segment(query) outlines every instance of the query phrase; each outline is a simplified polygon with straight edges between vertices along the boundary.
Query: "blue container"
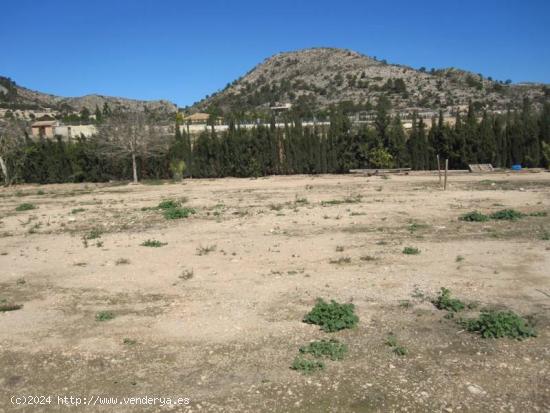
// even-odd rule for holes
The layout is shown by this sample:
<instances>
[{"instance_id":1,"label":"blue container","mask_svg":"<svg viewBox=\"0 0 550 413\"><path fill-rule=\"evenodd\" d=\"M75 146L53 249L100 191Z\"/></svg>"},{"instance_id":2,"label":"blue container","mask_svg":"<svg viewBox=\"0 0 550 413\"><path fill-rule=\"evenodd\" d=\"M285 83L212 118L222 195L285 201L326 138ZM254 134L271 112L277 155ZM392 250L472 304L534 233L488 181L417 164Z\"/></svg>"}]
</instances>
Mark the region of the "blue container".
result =
<instances>
[{"instance_id":1,"label":"blue container","mask_svg":"<svg viewBox=\"0 0 550 413\"><path fill-rule=\"evenodd\" d=\"M520 171L522 170L522 166L519 164L514 164L516 165L512 165L511 169L515 171Z\"/></svg>"}]
</instances>

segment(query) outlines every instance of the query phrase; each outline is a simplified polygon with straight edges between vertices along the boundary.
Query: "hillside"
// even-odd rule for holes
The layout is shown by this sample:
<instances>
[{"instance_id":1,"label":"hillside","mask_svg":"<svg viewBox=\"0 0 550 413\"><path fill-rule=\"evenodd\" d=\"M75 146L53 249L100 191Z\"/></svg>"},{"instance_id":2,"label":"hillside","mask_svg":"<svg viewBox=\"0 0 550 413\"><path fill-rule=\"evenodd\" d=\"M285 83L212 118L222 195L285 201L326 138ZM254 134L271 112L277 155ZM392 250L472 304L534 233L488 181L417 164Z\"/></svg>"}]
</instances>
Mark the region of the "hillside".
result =
<instances>
[{"instance_id":1,"label":"hillside","mask_svg":"<svg viewBox=\"0 0 550 413\"><path fill-rule=\"evenodd\" d=\"M304 111L324 109L333 104L346 101L354 103L346 105L350 111L370 109L382 95L391 100L394 109L405 110L412 108L434 110L468 104L470 100L491 109L504 109L509 105L518 106L526 95L537 102L550 90L547 86L538 84L518 85L495 81L477 74L453 68L425 71L401 65L390 64L349 50L330 48L313 48L274 55L255 67L245 75L211 96L204 99L191 107L191 111L218 110L222 112L251 111L264 111L272 105L279 103L290 103Z\"/></svg>"},{"instance_id":2,"label":"hillside","mask_svg":"<svg viewBox=\"0 0 550 413\"><path fill-rule=\"evenodd\" d=\"M118 97L105 96L93 94L80 97L62 97L31 90L16 84L15 82L8 78L0 76L0 107L9 109L32 110L50 110L54 112L80 112L83 108L87 108L92 114L98 106L101 110L106 103L111 110L134 111L140 111L147 110L160 115L176 113L176 105L171 102L165 100L147 101L130 99Z\"/></svg>"}]
</instances>

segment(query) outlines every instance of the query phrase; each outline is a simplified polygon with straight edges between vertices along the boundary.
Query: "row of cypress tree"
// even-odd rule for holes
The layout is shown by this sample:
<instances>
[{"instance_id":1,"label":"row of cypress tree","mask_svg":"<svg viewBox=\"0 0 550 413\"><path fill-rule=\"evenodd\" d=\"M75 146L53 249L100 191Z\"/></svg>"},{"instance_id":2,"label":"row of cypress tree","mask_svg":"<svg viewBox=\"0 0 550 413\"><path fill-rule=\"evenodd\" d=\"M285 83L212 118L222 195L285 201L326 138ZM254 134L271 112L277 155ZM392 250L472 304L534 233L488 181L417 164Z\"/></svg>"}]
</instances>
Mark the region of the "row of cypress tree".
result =
<instances>
[{"instance_id":1,"label":"row of cypress tree","mask_svg":"<svg viewBox=\"0 0 550 413\"><path fill-rule=\"evenodd\" d=\"M433 127L427 128L424 120L413 115L412 128L406 132L399 116L391 117L387 108L379 107L372 125L357 127L339 110L332 110L329 127L303 127L298 119L289 119L284 127L275 127L274 123L248 129L232 123L227 131L219 133L210 128L193 139L178 127L169 149L163 156L137 159L141 179L166 179L172 176L170 166L172 161L184 160L186 167L185 175L196 177L222 177L227 176L246 177L279 174L295 174L344 173L354 168L409 167L415 170L434 169L436 165L436 154L449 159L451 169L465 169L469 163L490 163L499 167L508 167L516 163L529 167L546 166L550 160L550 103L546 103L540 110L534 110L526 100L521 110L502 114L476 113L472 105L464 116L457 113L454 125L445 124L442 114L432 121ZM10 161L18 181L42 183L120 180L131 179L131 160L111 158L97 150L98 140L82 138L68 142L60 140L28 140Z\"/></svg>"}]
</instances>

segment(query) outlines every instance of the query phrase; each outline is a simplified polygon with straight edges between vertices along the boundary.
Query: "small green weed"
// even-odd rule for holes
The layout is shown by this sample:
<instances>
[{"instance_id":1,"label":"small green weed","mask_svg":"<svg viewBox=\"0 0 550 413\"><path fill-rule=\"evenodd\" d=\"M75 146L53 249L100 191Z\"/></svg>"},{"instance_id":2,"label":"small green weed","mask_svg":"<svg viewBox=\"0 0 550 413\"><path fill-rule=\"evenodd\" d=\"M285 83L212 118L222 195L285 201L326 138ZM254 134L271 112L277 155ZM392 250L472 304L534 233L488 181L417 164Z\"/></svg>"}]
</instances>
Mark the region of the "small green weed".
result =
<instances>
[{"instance_id":1,"label":"small green weed","mask_svg":"<svg viewBox=\"0 0 550 413\"><path fill-rule=\"evenodd\" d=\"M442 287L438 296L433 302L436 308L442 310L446 310L452 312L457 312L463 310L466 306L461 300L451 297L451 291L444 287Z\"/></svg>"},{"instance_id":2,"label":"small green weed","mask_svg":"<svg viewBox=\"0 0 550 413\"><path fill-rule=\"evenodd\" d=\"M525 214L520 212L513 209L502 209L504 210L497 211L490 215L490 218L496 220L509 220L514 221L519 219L525 217Z\"/></svg>"},{"instance_id":3,"label":"small green weed","mask_svg":"<svg viewBox=\"0 0 550 413\"><path fill-rule=\"evenodd\" d=\"M536 211L529 214L528 214L529 216L538 217L546 217L548 215L547 211Z\"/></svg>"},{"instance_id":4,"label":"small green weed","mask_svg":"<svg viewBox=\"0 0 550 413\"><path fill-rule=\"evenodd\" d=\"M140 244L141 246L157 248L160 247L167 245L168 244L157 240L152 239L148 239L141 244Z\"/></svg>"},{"instance_id":5,"label":"small green weed","mask_svg":"<svg viewBox=\"0 0 550 413\"><path fill-rule=\"evenodd\" d=\"M128 338L124 338L123 340L123 344L127 345L132 346L137 344L137 340Z\"/></svg>"},{"instance_id":6,"label":"small green weed","mask_svg":"<svg viewBox=\"0 0 550 413\"><path fill-rule=\"evenodd\" d=\"M319 325L324 332L332 332L355 327L359 321L359 319L355 313L355 307L353 303L341 304L333 300L329 304L320 298L318 298L314 307L305 317L303 321L306 323L311 324Z\"/></svg>"},{"instance_id":7,"label":"small green weed","mask_svg":"<svg viewBox=\"0 0 550 413\"><path fill-rule=\"evenodd\" d=\"M408 352L406 348L398 343L396 336L392 333L390 333L387 338L385 344L392 348L392 350L395 354L399 356L403 356L407 354Z\"/></svg>"},{"instance_id":8,"label":"small green weed","mask_svg":"<svg viewBox=\"0 0 550 413\"><path fill-rule=\"evenodd\" d=\"M95 317L96 321L107 321L115 318L115 314L111 311L101 311L97 313Z\"/></svg>"},{"instance_id":9,"label":"small green weed","mask_svg":"<svg viewBox=\"0 0 550 413\"><path fill-rule=\"evenodd\" d=\"M171 209L178 208L181 206L181 202L173 200L174 199L166 199L168 200L164 200L159 203L157 208L165 210Z\"/></svg>"},{"instance_id":10,"label":"small green weed","mask_svg":"<svg viewBox=\"0 0 550 413\"><path fill-rule=\"evenodd\" d=\"M459 220L469 222L485 222L489 220L489 216L488 216L477 211L473 211L462 215L459 218Z\"/></svg>"},{"instance_id":11,"label":"small green weed","mask_svg":"<svg viewBox=\"0 0 550 413\"><path fill-rule=\"evenodd\" d=\"M85 209L83 208L76 208L71 210L71 214L77 214L85 211Z\"/></svg>"},{"instance_id":12,"label":"small green weed","mask_svg":"<svg viewBox=\"0 0 550 413\"><path fill-rule=\"evenodd\" d=\"M167 219L177 219L186 218L190 216L191 215L196 213L195 209L186 207L181 207L179 208L173 208L165 209L163 213L164 218Z\"/></svg>"},{"instance_id":13,"label":"small green weed","mask_svg":"<svg viewBox=\"0 0 550 413\"><path fill-rule=\"evenodd\" d=\"M511 311L483 311L480 315L478 319L470 319L463 322L468 331L478 333L484 338L496 338L507 337L519 340L530 337L536 337L536 331L529 325L527 321L518 315Z\"/></svg>"},{"instance_id":14,"label":"small green weed","mask_svg":"<svg viewBox=\"0 0 550 413\"><path fill-rule=\"evenodd\" d=\"M410 255L416 255L420 254L421 251L418 248L414 247L406 246L402 251L403 254Z\"/></svg>"},{"instance_id":15,"label":"small green weed","mask_svg":"<svg viewBox=\"0 0 550 413\"><path fill-rule=\"evenodd\" d=\"M21 203L23 204L19 204L15 209L17 211L24 211L33 210L38 208L35 204L29 203Z\"/></svg>"},{"instance_id":16,"label":"small green weed","mask_svg":"<svg viewBox=\"0 0 550 413\"><path fill-rule=\"evenodd\" d=\"M304 374L311 374L318 370L322 370L325 368L325 364L319 360L313 360L307 359L301 356L297 356L294 360L291 366L291 369L298 371Z\"/></svg>"},{"instance_id":17,"label":"small green weed","mask_svg":"<svg viewBox=\"0 0 550 413\"><path fill-rule=\"evenodd\" d=\"M339 360L343 359L348 350L347 346L335 339L327 340L316 341L312 342L305 346L300 347L299 351L303 354L309 354L316 358L320 358L324 357L329 358L332 360Z\"/></svg>"}]
</instances>

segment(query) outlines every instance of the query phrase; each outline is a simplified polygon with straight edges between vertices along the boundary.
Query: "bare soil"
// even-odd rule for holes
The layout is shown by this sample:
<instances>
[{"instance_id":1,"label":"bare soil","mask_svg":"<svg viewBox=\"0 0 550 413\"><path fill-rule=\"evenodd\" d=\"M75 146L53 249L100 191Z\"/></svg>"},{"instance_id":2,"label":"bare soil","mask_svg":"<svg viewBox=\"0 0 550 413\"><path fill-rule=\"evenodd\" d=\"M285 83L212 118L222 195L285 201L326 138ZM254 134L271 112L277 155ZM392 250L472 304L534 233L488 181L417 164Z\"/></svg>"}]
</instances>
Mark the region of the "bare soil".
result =
<instances>
[{"instance_id":1,"label":"bare soil","mask_svg":"<svg viewBox=\"0 0 550 413\"><path fill-rule=\"evenodd\" d=\"M9 403L13 395L48 395L124 397L141 396L187 397L192 401L188 406L81 406L72 410L96 412L202 411L215 412L437 412L550 412L550 222L550 216L530 216L514 221L462 222L457 217L474 209L487 214L508 207L526 213L550 211L550 173L451 176L448 191L441 191L435 176L420 174L384 178L345 175L272 177L256 179L189 180L159 185L77 184L14 187L0 190L0 303L22 304L22 309L0 313L0 412L22 411L45 412L64 410L57 405L17 406ZM539 336L524 341L483 339L469 332L430 303L441 287L448 287L456 297L483 307L510 308L534 324ZM301 321L319 297L354 303L360 320L358 327L330 334ZM327 361L325 370L308 375L289 369L301 345L321 338L336 338L350 347L343 361ZM182 199L197 213L185 219L166 220L156 207L162 199ZM384 342L391 332L408 351L406 356L396 356ZM148 238L168 244L157 248L140 246ZM112 311L113 320L96 321L99 311ZM406 245L420 249L419 256L401 253ZM36 209L16 212L20 203L35 203ZM464 316L475 316L479 310L470 310Z\"/></svg>"}]
</instances>

